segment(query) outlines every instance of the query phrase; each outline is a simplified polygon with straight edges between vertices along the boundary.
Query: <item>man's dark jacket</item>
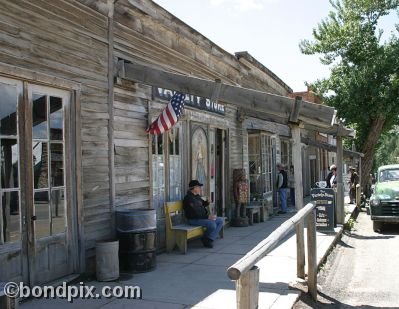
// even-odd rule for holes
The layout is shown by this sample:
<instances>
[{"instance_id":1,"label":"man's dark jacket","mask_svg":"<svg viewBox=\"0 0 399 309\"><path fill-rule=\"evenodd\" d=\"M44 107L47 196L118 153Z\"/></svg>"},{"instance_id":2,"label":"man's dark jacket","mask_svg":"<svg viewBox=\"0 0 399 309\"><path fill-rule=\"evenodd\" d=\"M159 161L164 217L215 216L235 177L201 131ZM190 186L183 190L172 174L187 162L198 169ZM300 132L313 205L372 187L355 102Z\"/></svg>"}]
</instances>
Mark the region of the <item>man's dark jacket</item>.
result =
<instances>
[{"instance_id":1,"label":"man's dark jacket","mask_svg":"<svg viewBox=\"0 0 399 309\"><path fill-rule=\"evenodd\" d=\"M187 219L208 219L209 214L208 213L207 209L205 207L209 205L209 202L204 202L200 196L201 195L196 195L194 194L190 191L188 191L183 201L183 206L185 215Z\"/></svg>"},{"instance_id":2,"label":"man's dark jacket","mask_svg":"<svg viewBox=\"0 0 399 309\"><path fill-rule=\"evenodd\" d=\"M327 186L327 188L331 188L331 186L330 181L333 175L333 173L331 170L327 176L326 180Z\"/></svg>"}]
</instances>

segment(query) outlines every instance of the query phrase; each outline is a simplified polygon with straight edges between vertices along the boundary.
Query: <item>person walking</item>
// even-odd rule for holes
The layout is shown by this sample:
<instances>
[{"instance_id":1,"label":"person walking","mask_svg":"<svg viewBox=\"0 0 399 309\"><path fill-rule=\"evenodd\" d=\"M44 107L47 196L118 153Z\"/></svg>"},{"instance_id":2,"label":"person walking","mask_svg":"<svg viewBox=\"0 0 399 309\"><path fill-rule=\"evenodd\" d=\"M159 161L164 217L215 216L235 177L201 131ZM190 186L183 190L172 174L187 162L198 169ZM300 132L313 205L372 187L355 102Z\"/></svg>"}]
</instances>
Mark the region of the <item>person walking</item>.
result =
<instances>
[{"instance_id":1,"label":"person walking","mask_svg":"<svg viewBox=\"0 0 399 309\"><path fill-rule=\"evenodd\" d=\"M288 181L288 177L287 173L284 169L283 165L279 163L278 162L277 167L277 168L279 172L277 178L277 189L279 196L280 200L281 210L277 212L279 213L277 214L283 214L287 213L287 201Z\"/></svg>"}]
</instances>

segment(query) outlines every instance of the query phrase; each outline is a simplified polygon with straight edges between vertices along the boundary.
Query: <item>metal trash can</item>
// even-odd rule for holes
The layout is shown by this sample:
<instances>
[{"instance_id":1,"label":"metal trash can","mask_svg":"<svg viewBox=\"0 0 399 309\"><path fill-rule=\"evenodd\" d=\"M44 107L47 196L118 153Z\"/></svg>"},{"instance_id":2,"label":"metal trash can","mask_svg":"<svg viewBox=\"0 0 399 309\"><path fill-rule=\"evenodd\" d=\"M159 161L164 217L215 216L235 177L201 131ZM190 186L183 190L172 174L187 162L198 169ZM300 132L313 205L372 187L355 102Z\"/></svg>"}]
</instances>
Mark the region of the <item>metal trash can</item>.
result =
<instances>
[{"instance_id":1,"label":"metal trash can","mask_svg":"<svg viewBox=\"0 0 399 309\"><path fill-rule=\"evenodd\" d=\"M119 278L119 271L118 252L119 244L118 240L110 240L106 241L100 241L96 243L96 276L98 281L111 281L115 280Z\"/></svg>"},{"instance_id":2,"label":"metal trash can","mask_svg":"<svg viewBox=\"0 0 399 309\"><path fill-rule=\"evenodd\" d=\"M116 211L116 222L117 236L119 240L119 260L121 270L133 272L146 272L156 268L156 239L157 235L156 222L156 214L155 209L124 209Z\"/></svg>"}]
</instances>

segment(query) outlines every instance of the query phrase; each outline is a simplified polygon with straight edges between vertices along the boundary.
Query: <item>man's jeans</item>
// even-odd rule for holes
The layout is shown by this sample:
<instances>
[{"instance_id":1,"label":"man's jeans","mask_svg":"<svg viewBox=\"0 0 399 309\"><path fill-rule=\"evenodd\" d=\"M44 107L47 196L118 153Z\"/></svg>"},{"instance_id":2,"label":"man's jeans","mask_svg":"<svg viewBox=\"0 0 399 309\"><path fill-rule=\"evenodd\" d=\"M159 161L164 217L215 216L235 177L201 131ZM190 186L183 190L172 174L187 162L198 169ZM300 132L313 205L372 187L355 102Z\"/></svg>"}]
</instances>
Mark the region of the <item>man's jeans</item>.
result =
<instances>
[{"instance_id":1,"label":"man's jeans","mask_svg":"<svg viewBox=\"0 0 399 309\"><path fill-rule=\"evenodd\" d=\"M222 217L217 217L216 220L202 219L189 219L188 222L190 225L201 226L206 227L205 236L206 237L212 240L215 240L223 226L224 220Z\"/></svg>"},{"instance_id":2,"label":"man's jeans","mask_svg":"<svg viewBox=\"0 0 399 309\"><path fill-rule=\"evenodd\" d=\"M281 211L286 212L287 212L287 188L280 188L279 190L278 188L279 198L280 196Z\"/></svg>"}]
</instances>

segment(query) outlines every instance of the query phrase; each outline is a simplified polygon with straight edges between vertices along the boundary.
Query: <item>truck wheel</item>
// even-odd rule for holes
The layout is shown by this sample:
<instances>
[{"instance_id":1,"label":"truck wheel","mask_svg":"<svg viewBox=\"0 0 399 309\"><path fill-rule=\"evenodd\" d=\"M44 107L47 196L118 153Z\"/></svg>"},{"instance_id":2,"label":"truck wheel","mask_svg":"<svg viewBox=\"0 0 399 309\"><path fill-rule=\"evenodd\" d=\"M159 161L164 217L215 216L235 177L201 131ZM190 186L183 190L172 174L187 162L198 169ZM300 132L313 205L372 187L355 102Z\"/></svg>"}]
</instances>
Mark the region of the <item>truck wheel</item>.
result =
<instances>
[{"instance_id":1,"label":"truck wheel","mask_svg":"<svg viewBox=\"0 0 399 309\"><path fill-rule=\"evenodd\" d=\"M383 223L378 221L373 221L373 228L374 232L376 232L380 233L382 230Z\"/></svg>"}]
</instances>

